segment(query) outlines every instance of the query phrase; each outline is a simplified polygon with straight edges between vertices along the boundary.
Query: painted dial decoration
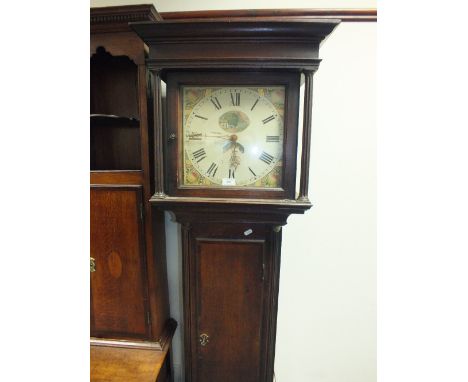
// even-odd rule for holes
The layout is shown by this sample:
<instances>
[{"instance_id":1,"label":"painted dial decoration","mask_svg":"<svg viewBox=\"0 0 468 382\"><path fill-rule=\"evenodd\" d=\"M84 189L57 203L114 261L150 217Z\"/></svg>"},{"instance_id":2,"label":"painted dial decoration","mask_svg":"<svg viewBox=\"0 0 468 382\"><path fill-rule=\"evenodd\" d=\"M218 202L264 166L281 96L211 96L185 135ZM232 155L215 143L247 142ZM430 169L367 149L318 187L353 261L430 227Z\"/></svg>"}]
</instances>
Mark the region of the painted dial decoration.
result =
<instances>
[{"instance_id":1,"label":"painted dial decoration","mask_svg":"<svg viewBox=\"0 0 468 382\"><path fill-rule=\"evenodd\" d=\"M190 87L186 86L182 88L183 100L183 150L184 154L183 173L183 184L193 186L235 186L273 188L281 188L283 153L285 86L254 87L250 86L230 87Z\"/></svg>"}]
</instances>

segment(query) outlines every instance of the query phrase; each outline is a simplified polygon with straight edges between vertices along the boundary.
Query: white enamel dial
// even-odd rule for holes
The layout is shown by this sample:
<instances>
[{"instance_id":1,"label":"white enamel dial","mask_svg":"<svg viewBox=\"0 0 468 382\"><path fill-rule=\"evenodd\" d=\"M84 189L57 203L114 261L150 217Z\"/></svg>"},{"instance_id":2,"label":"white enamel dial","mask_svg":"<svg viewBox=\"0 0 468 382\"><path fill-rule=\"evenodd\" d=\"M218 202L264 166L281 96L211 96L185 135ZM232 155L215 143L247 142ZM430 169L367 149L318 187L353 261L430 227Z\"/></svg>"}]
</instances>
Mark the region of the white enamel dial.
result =
<instances>
[{"instance_id":1,"label":"white enamel dial","mask_svg":"<svg viewBox=\"0 0 468 382\"><path fill-rule=\"evenodd\" d=\"M183 125L185 162L185 184L192 184L190 175L200 183L221 186L280 187L281 165L283 157L283 120L282 107L284 103L284 87L267 87L263 88L230 86L219 88L186 88L183 94L188 97L191 90L196 96L191 109L185 106L190 103L184 100L184 110L190 110L184 117Z\"/></svg>"}]
</instances>

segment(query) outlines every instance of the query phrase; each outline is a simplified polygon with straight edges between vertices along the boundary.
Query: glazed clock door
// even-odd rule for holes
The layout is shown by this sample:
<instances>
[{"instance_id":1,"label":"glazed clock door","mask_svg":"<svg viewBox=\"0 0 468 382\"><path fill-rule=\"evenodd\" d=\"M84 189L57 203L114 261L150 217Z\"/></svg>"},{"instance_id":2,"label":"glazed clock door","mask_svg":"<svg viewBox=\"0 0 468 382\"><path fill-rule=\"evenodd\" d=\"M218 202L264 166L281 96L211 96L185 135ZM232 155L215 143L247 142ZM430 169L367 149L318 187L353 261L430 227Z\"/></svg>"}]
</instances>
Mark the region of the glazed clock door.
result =
<instances>
[{"instance_id":1,"label":"glazed clock door","mask_svg":"<svg viewBox=\"0 0 468 382\"><path fill-rule=\"evenodd\" d=\"M143 224L141 211L142 193L142 186L92 186L91 191L91 270L91 336L98 337L146 339L149 335L149 311L147 302L145 252L143 237Z\"/></svg>"},{"instance_id":2,"label":"glazed clock door","mask_svg":"<svg viewBox=\"0 0 468 382\"><path fill-rule=\"evenodd\" d=\"M192 372L192 382L210 382L214 381L233 382L258 382L264 380L264 369L263 365L265 349L265 324L266 297L265 282L268 270L268 253L265 241L261 230L253 229L252 238L246 238L243 233L250 228L237 225L225 225L221 227L215 226L195 229L196 238L193 243L195 257L193 257L196 283L196 289L193 296L196 308L192 340L193 362L196 366ZM211 237L206 237L209 231Z\"/></svg>"},{"instance_id":3,"label":"glazed clock door","mask_svg":"<svg viewBox=\"0 0 468 382\"><path fill-rule=\"evenodd\" d=\"M300 83L300 73L237 73L233 72L207 73L169 72L167 76L167 105L174 105L167 109L166 154L166 170L167 194L173 196L204 197L281 199L294 197L295 189L297 130L290 127L297 125L298 98Z\"/></svg>"}]
</instances>

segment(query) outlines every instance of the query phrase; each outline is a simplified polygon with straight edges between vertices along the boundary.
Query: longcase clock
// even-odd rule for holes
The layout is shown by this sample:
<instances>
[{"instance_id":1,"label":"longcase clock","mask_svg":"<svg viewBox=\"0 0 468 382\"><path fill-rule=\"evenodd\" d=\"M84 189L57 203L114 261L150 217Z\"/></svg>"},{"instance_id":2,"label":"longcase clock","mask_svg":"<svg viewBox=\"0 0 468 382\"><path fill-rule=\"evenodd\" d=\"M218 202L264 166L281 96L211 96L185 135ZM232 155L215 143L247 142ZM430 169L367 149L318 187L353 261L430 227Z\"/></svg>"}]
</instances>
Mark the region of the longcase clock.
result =
<instances>
[{"instance_id":1,"label":"longcase clock","mask_svg":"<svg viewBox=\"0 0 468 382\"><path fill-rule=\"evenodd\" d=\"M307 196L308 186L312 83L313 75L319 65L318 51L320 44L338 24L339 20L298 20L262 21L246 18L241 20L181 22L135 23L131 25L149 47L148 67L151 73L154 92L155 192L150 201L156 208L173 212L182 227L184 301L185 381L196 382L222 381L227 382L272 382L273 374L281 249L281 228L291 213L303 213L312 206ZM304 83L303 120L299 121L300 85ZM167 84L166 108L162 109L162 80ZM161 111L166 113L165 124L161 116ZM300 139L302 150L298 152Z\"/></svg>"}]
</instances>

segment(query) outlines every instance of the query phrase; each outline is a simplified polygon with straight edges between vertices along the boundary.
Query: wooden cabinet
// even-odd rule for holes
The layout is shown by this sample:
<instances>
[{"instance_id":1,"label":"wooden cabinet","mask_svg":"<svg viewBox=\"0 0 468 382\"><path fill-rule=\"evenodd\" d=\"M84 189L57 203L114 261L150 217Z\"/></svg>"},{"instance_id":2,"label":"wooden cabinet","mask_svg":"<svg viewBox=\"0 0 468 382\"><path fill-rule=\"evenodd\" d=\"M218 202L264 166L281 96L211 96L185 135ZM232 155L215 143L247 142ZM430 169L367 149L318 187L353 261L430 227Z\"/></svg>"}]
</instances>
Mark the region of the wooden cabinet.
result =
<instances>
[{"instance_id":1,"label":"wooden cabinet","mask_svg":"<svg viewBox=\"0 0 468 382\"><path fill-rule=\"evenodd\" d=\"M148 301L146 253L144 233L142 186L92 186L91 191L91 255L95 263L94 270L91 275L91 330L94 336L116 338L122 337L133 338L149 338L151 331L149 324L150 311Z\"/></svg>"},{"instance_id":2,"label":"wooden cabinet","mask_svg":"<svg viewBox=\"0 0 468 382\"><path fill-rule=\"evenodd\" d=\"M153 149L153 141L148 131L148 113L152 114L152 98L148 91L148 76L145 64L145 45L128 26L129 21L158 20L159 16L153 6L138 6L98 8L91 9L91 119L90 123L91 205L91 335L93 344L141 347L163 350L170 342L176 324L169 316L164 234L164 212L152 210L148 200L154 191L150 175L154 170L154 163L150 158L150 153Z\"/></svg>"}]
</instances>

